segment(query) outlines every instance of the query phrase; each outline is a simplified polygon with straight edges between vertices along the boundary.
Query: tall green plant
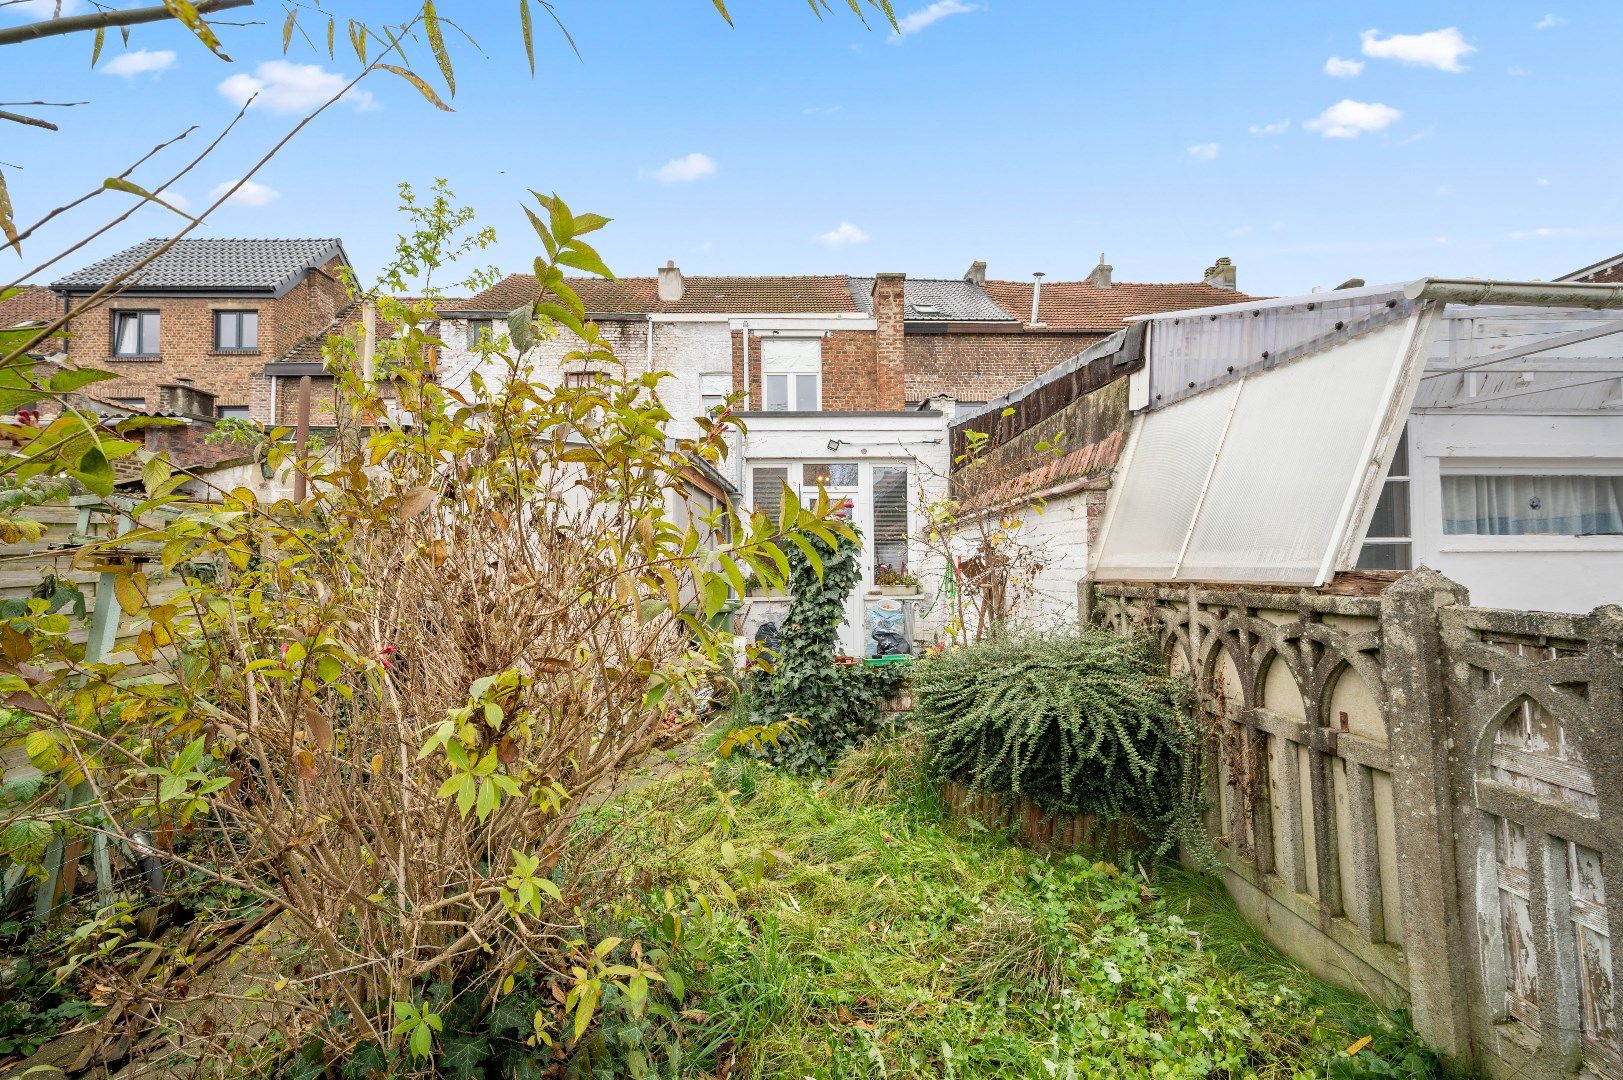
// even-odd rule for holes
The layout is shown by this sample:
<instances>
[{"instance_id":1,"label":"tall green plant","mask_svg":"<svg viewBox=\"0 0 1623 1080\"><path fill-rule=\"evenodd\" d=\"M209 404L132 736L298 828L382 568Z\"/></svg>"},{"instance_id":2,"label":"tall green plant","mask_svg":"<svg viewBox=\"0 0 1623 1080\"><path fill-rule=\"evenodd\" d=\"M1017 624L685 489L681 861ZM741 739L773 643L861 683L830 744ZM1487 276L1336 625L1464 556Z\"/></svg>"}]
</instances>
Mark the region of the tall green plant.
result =
<instances>
[{"instance_id":1,"label":"tall green plant","mask_svg":"<svg viewBox=\"0 0 1623 1080\"><path fill-rule=\"evenodd\" d=\"M882 702L896 690L905 675L895 670L835 664L835 653L847 599L860 579L860 537L855 531L835 537L835 544L811 535L788 549L791 601L771 673L757 684L756 696L761 717L767 722L790 720L794 734L762 748L770 760L795 772L825 772L846 752L880 729Z\"/></svg>"}]
</instances>

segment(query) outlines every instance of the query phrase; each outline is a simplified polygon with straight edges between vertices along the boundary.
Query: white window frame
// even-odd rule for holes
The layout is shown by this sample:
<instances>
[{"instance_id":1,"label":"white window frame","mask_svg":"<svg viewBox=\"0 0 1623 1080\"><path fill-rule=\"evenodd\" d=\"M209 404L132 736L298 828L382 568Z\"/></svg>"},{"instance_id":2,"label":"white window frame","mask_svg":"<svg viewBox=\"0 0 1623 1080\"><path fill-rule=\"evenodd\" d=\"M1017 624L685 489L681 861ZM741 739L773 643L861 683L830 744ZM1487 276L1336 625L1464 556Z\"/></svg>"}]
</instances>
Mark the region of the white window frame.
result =
<instances>
[{"instance_id":1,"label":"white window frame","mask_svg":"<svg viewBox=\"0 0 1623 1080\"><path fill-rule=\"evenodd\" d=\"M1409 528L1409 536L1385 536L1367 535L1360 546L1358 562L1362 561L1364 547L1373 544L1391 545L1402 544L1407 546L1409 554L1407 567L1401 568L1403 573L1415 567L1415 549L1414 478L1415 464L1412 441L1406 425L1398 434L1396 443L1406 460L1407 470L1401 474L1389 471L1377 496L1376 506L1380 505L1379 499L1393 482L1400 481L1405 483L1405 507ZM1397 456L1394 452L1394 462Z\"/></svg>"},{"instance_id":2,"label":"white window frame","mask_svg":"<svg viewBox=\"0 0 1623 1080\"><path fill-rule=\"evenodd\" d=\"M821 335L815 338L796 337L788 338L768 338L761 341L760 367L762 407L766 412L822 412ZM788 398L785 409L770 408L769 378L775 375L787 376ZM814 401L812 409L799 408L798 376L810 375L814 377ZM792 350L786 357L776 346L790 341L801 342L810 341L816 348L803 350Z\"/></svg>"},{"instance_id":3,"label":"white window frame","mask_svg":"<svg viewBox=\"0 0 1623 1080\"><path fill-rule=\"evenodd\" d=\"M1426 486L1427 519L1434 524L1439 551L1445 553L1502 552L1623 552L1623 536L1494 535L1448 534L1443 532L1441 516L1442 475L1617 475L1623 472L1623 458L1589 458L1522 455L1495 457L1450 453L1433 459L1436 470Z\"/></svg>"},{"instance_id":4,"label":"white window frame","mask_svg":"<svg viewBox=\"0 0 1623 1080\"><path fill-rule=\"evenodd\" d=\"M705 413L717 405L723 404L728 396L733 393L733 373L729 370L724 372L705 372L699 376L699 387L701 408Z\"/></svg>"}]
</instances>

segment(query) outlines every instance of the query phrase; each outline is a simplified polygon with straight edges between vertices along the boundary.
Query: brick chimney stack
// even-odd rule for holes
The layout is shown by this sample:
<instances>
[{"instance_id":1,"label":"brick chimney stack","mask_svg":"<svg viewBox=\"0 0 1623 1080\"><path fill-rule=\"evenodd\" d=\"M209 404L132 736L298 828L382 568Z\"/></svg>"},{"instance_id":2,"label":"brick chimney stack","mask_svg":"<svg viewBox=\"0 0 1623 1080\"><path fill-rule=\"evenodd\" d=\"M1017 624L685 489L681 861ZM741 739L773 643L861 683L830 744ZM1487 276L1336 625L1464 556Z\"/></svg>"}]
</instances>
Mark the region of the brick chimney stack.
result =
<instances>
[{"instance_id":1,"label":"brick chimney stack","mask_svg":"<svg viewBox=\"0 0 1623 1080\"><path fill-rule=\"evenodd\" d=\"M1219 257L1214 265L1206 269L1204 276L1205 283L1214 287L1231 291L1237 291L1237 269L1229 257Z\"/></svg>"},{"instance_id":2,"label":"brick chimney stack","mask_svg":"<svg viewBox=\"0 0 1623 1080\"><path fill-rule=\"evenodd\" d=\"M684 280L681 272L672 259L668 260L666 265L658 269L657 291L658 301L665 303L673 303L681 300L684 292Z\"/></svg>"},{"instance_id":3,"label":"brick chimney stack","mask_svg":"<svg viewBox=\"0 0 1623 1080\"><path fill-rule=\"evenodd\" d=\"M879 411L901 411L905 406L905 274L898 272L876 273L872 295L872 310L876 325L875 399L872 407Z\"/></svg>"}]
</instances>

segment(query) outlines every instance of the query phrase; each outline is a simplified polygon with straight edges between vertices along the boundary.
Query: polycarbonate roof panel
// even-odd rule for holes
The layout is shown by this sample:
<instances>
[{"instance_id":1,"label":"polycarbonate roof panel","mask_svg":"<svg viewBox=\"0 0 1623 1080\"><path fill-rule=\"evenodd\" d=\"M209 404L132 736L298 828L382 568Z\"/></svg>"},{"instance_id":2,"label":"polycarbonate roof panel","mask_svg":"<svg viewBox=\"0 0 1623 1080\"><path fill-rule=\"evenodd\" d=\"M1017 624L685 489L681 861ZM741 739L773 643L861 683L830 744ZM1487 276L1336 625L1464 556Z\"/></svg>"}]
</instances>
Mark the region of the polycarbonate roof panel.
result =
<instances>
[{"instance_id":1,"label":"polycarbonate roof panel","mask_svg":"<svg viewBox=\"0 0 1623 1080\"><path fill-rule=\"evenodd\" d=\"M1405 384L1403 365L1413 317L1380 322L1325 348L1137 415L1130 445L1116 474L1104 521L1095 575L1105 580L1222 581L1315 585L1327 577L1344 533L1362 523L1353 502L1378 447L1391 445L1389 429L1404 418L1394 405Z\"/></svg>"}]
</instances>

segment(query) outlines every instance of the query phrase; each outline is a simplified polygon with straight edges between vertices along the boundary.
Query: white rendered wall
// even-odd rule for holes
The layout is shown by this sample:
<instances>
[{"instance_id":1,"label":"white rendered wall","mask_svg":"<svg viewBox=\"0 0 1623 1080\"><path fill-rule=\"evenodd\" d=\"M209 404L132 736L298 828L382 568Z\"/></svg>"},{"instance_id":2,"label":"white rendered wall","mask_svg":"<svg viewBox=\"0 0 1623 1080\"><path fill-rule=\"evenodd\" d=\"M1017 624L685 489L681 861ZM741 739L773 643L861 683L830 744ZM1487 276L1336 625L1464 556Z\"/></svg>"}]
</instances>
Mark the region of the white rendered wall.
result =
<instances>
[{"instance_id":1,"label":"white rendered wall","mask_svg":"<svg viewBox=\"0 0 1623 1080\"><path fill-rule=\"evenodd\" d=\"M1415 566L1429 566L1468 588L1474 605L1578 613L1585 613L1602 604L1623 604L1623 537L1479 537L1443 535L1440 472L1444 461L1537 465L1553 473L1608 465L1623 473L1623 414L1594 416L1461 414L1457 412L1416 412L1410 419L1411 509Z\"/></svg>"}]
</instances>

